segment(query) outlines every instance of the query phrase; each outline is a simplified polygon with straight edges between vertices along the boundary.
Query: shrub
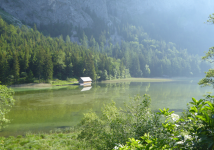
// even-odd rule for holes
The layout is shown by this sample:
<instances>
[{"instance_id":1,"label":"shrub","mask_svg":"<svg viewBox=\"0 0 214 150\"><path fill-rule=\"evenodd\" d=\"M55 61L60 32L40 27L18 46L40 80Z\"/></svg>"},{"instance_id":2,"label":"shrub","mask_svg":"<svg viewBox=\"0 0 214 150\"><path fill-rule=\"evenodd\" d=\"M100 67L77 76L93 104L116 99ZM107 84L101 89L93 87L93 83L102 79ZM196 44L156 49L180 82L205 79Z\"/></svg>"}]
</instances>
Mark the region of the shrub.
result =
<instances>
[{"instance_id":1,"label":"shrub","mask_svg":"<svg viewBox=\"0 0 214 150\"><path fill-rule=\"evenodd\" d=\"M5 118L5 114L9 112L10 110L10 106L11 108L13 104L14 105L15 100L13 98L13 94L14 94L13 90L9 89L4 85L0 85L0 130L1 130L4 124L9 122L9 120Z\"/></svg>"},{"instance_id":2,"label":"shrub","mask_svg":"<svg viewBox=\"0 0 214 150\"><path fill-rule=\"evenodd\" d=\"M214 149L214 106L212 102L214 97L209 95L204 99L196 100L194 97L188 105L188 111L184 111L181 117L168 109L160 109L160 112L152 112L150 109L150 103L151 99L148 95L144 95L142 101L139 96L135 96L126 106L125 109L117 108L114 102L104 106L100 115L98 115L92 111L84 115L84 117L80 125L80 134L78 135L78 139L86 141L91 149L119 149L123 150L134 149L195 149L199 150L206 149Z\"/></svg>"},{"instance_id":3,"label":"shrub","mask_svg":"<svg viewBox=\"0 0 214 150\"><path fill-rule=\"evenodd\" d=\"M135 96L129 103L125 105L125 109L117 108L114 102L104 106L101 113L101 116L99 116L95 113L91 111L91 112L84 114L84 117L79 125L81 133L78 136L79 139L84 140L89 144L91 148L102 149L113 149L117 143L125 144L129 137L140 138L142 134L146 133L151 130L156 130L160 125L159 116L154 113L152 113L149 107L151 99L148 95L144 95L142 101L139 96Z\"/></svg>"},{"instance_id":4,"label":"shrub","mask_svg":"<svg viewBox=\"0 0 214 150\"><path fill-rule=\"evenodd\" d=\"M126 145L121 145L114 148L117 149L123 150L132 149L193 149L202 150L206 149L210 150L214 148L214 104L209 100L213 100L214 96L207 95L206 99L200 99L199 101L194 98L192 98L193 101L189 103L188 111L184 112L182 118L175 120L175 116L173 119L173 112L171 112L167 109L160 110L157 114L163 115L166 118L164 123L162 123L162 127L160 127L155 131L146 133L139 139L130 138ZM160 136L155 136L154 132L159 133Z\"/></svg>"}]
</instances>

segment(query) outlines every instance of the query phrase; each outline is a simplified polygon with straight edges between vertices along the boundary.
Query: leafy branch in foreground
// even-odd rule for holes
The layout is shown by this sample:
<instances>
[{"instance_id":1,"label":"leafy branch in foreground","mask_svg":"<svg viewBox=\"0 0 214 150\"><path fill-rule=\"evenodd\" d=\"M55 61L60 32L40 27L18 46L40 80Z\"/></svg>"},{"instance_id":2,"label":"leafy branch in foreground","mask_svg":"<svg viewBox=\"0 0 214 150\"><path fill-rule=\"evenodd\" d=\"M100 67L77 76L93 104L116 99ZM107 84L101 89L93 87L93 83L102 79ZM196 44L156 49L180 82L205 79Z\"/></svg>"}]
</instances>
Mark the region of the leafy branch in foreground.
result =
<instances>
[{"instance_id":1,"label":"leafy branch in foreground","mask_svg":"<svg viewBox=\"0 0 214 150\"><path fill-rule=\"evenodd\" d=\"M210 150L214 148L214 106L213 104L214 96L209 95L204 99L197 100L193 98L188 107L188 111L185 111L181 117L168 109L162 109L158 112L151 112L147 104L150 104L150 97L145 94L143 99L136 95L124 109L117 108L114 102L108 104L103 107L101 114L97 114L93 112L86 113L80 124L76 128L66 129L62 131L51 132L48 134L43 133L35 134L26 134L23 138L22 136L12 137L0 137L0 149L32 149L30 148L39 149L116 149L127 150L134 149L141 150L171 149L175 150L186 149L193 149L202 150L206 149Z\"/></svg>"},{"instance_id":2,"label":"leafy branch in foreground","mask_svg":"<svg viewBox=\"0 0 214 150\"><path fill-rule=\"evenodd\" d=\"M96 113L92 112L85 114L79 127L81 132L78 137L79 139L87 141L91 148L100 149L113 149L116 145L116 143L125 144L129 137L140 138L140 136L149 131L155 130L161 125L159 119L158 114L152 113L149 106L151 100L149 96L145 94L143 97L143 100L141 100L140 96L136 96L126 105L125 109L117 108L114 102L108 104L103 107L101 115L98 116Z\"/></svg>"},{"instance_id":3,"label":"leafy branch in foreground","mask_svg":"<svg viewBox=\"0 0 214 150\"><path fill-rule=\"evenodd\" d=\"M173 114L167 109L161 110L157 114L161 114L167 118L163 124L162 122L162 127L160 127L154 132L158 132L163 135L166 135L161 138L156 136L152 136L155 134L149 132L142 135L140 139L129 138L129 141L123 146L116 147L116 149L124 150L135 149L163 149L161 150L168 149L193 149L202 150L207 149L209 150L214 148L214 105L209 100L214 98L214 96L207 95L207 99L200 99L199 101L194 98L192 98L193 101L189 104L190 106L188 111L183 113L182 117L178 119L177 115ZM173 121L169 119L172 116Z\"/></svg>"},{"instance_id":4,"label":"leafy branch in foreground","mask_svg":"<svg viewBox=\"0 0 214 150\"><path fill-rule=\"evenodd\" d=\"M0 85L0 131L1 129L2 128L4 124L9 122L9 120L5 118L5 114L9 112L11 107L14 105L15 100L13 98L13 94L14 94L13 90L9 89L4 85Z\"/></svg>"},{"instance_id":5,"label":"leafy branch in foreground","mask_svg":"<svg viewBox=\"0 0 214 150\"><path fill-rule=\"evenodd\" d=\"M214 69L209 69L208 72L205 72L206 75L205 78L201 79L199 83L198 84L203 86L212 85L213 85L214 88L214 80L213 82L214 76ZM214 61L213 59L214 55L214 47L211 47L204 57L202 57L202 59L211 63L213 63ZM213 14L209 16L209 20L206 21L208 22L212 22L210 23L214 24L214 12Z\"/></svg>"},{"instance_id":6,"label":"leafy branch in foreground","mask_svg":"<svg viewBox=\"0 0 214 150\"><path fill-rule=\"evenodd\" d=\"M151 99L148 95L144 95L142 101L140 96L136 96L128 103L124 109L117 108L114 102L103 107L101 115L98 115L93 112L86 113L80 125L80 133L77 138L86 142L91 149L120 149L124 150L135 149L194 149L200 150L205 149L210 149L214 148L214 106L212 102L214 97L209 95L204 99L196 100L194 97L188 105L188 111L184 111L182 117L167 109L162 109L158 112L152 112L149 107Z\"/></svg>"},{"instance_id":7,"label":"leafy branch in foreground","mask_svg":"<svg viewBox=\"0 0 214 150\"><path fill-rule=\"evenodd\" d=\"M210 22L214 24L214 13L211 15L209 15L209 20L206 21L209 22Z\"/></svg>"},{"instance_id":8,"label":"leafy branch in foreground","mask_svg":"<svg viewBox=\"0 0 214 150\"><path fill-rule=\"evenodd\" d=\"M204 86L213 85L214 87L214 79L213 81L214 77L214 69L210 69L206 72L204 73L206 74L205 78L201 79L198 84ZM214 55L214 47L211 47L204 57L202 57L202 59L211 63L213 63L214 61L213 59Z\"/></svg>"}]
</instances>

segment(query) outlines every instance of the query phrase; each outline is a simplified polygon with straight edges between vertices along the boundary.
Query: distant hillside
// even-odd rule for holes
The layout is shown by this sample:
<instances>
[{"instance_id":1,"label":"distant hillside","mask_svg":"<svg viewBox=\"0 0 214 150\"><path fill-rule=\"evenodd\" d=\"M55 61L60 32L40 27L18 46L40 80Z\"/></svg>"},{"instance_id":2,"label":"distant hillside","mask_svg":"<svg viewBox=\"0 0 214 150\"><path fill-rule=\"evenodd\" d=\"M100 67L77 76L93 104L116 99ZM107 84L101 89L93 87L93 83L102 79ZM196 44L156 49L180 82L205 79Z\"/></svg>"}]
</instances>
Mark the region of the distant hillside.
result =
<instances>
[{"instance_id":1,"label":"distant hillside","mask_svg":"<svg viewBox=\"0 0 214 150\"><path fill-rule=\"evenodd\" d=\"M0 7L10 14L27 24L33 27L34 23L36 24L38 28L52 25L52 27L55 31L54 36L59 36L67 32L71 38L72 41L76 42L80 42L80 39L75 36L76 31L75 27L88 28L94 28L93 33L96 29L94 24L97 23L94 19L94 15L95 15L105 22L105 25L112 26L112 28L118 27L118 23L129 24L142 27L153 39L176 43L181 49L187 49L189 53L203 55L203 52L208 50L208 48L212 46L212 35L210 31L213 28L204 24L209 14L213 13L214 0L210 0L187 0L142 0L66 0L37 0L33 1L25 0L1 0ZM69 31L60 31L60 28L65 28ZM46 29L46 34L50 34ZM15 19L12 23L16 23ZM111 34L115 36L115 33Z\"/></svg>"}]
</instances>

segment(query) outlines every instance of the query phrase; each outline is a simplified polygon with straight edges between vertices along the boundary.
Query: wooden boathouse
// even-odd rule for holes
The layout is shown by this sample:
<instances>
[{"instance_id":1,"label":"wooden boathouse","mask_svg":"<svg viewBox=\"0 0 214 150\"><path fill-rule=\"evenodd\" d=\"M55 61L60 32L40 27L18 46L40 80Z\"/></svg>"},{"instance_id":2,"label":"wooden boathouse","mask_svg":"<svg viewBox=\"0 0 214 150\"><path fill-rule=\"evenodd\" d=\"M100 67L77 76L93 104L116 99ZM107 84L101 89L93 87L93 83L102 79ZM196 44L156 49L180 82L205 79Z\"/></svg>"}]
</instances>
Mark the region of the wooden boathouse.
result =
<instances>
[{"instance_id":1,"label":"wooden boathouse","mask_svg":"<svg viewBox=\"0 0 214 150\"><path fill-rule=\"evenodd\" d=\"M80 77L79 81L79 85L84 86L91 86L92 82L92 79L89 77Z\"/></svg>"}]
</instances>

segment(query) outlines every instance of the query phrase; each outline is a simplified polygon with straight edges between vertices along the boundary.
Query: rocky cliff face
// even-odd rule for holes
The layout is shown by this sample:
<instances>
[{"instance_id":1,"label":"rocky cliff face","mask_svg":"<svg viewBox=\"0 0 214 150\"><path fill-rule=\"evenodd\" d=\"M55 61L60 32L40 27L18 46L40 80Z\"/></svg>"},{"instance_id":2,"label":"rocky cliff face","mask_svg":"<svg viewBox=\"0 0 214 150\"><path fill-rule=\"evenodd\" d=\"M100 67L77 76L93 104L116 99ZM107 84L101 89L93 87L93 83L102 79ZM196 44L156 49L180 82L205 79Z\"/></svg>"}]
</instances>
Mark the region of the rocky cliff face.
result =
<instances>
[{"instance_id":1,"label":"rocky cliff face","mask_svg":"<svg viewBox=\"0 0 214 150\"><path fill-rule=\"evenodd\" d=\"M86 8L88 8L92 11L93 11L100 17L101 17L106 20L108 19L108 15L107 11L106 0L17 0L19 1L11 0L1 0L0 5L0 7L6 11L7 12L19 19L26 22L27 23L35 23L38 25L42 23L45 24L52 23L56 22L71 23L76 26L87 27L91 25L92 25L93 21L91 17L85 12Z\"/></svg>"},{"instance_id":2,"label":"rocky cliff face","mask_svg":"<svg viewBox=\"0 0 214 150\"><path fill-rule=\"evenodd\" d=\"M200 11L200 14L203 13L208 9L212 9L213 0L207 0L205 4L203 0L194 1L196 0L173 0L175 1L167 0L0 0L0 7L10 14L19 19L28 23L35 23L38 25L42 23L45 24L57 22L71 23L75 26L88 27L93 24L93 20L89 14L87 13L86 8L94 12L98 16L102 18L108 23L112 15L113 16L119 19L126 18L127 13L132 16L136 16L151 11L160 12L173 12L178 11L183 9L190 10L194 9ZM206 7L206 9L203 8Z\"/></svg>"},{"instance_id":3,"label":"rocky cliff face","mask_svg":"<svg viewBox=\"0 0 214 150\"><path fill-rule=\"evenodd\" d=\"M212 7L214 4L213 0L207 0L205 4L203 0L194 1L196 0L173 0L175 1L167 0L0 0L0 7L10 14L22 21L28 23L40 25L41 23L45 24L59 22L68 23L72 23L74 26L89 27L93 24L93 20L86 10L89 9L108 23L112 16L120 20L127 17L127 15L132 16L140 16L141 14L153 12L160 13L177 13L177 16L180 17L178 14L183 13L185 9L185 11L194 12L194 14L205 14L207 17L212 11ZM180 16L183 18L186 16Z\"/></svg>"}]
</instances>

